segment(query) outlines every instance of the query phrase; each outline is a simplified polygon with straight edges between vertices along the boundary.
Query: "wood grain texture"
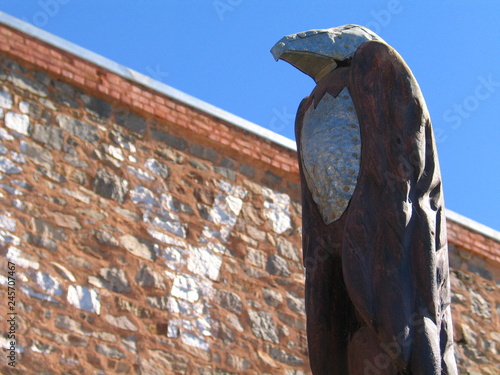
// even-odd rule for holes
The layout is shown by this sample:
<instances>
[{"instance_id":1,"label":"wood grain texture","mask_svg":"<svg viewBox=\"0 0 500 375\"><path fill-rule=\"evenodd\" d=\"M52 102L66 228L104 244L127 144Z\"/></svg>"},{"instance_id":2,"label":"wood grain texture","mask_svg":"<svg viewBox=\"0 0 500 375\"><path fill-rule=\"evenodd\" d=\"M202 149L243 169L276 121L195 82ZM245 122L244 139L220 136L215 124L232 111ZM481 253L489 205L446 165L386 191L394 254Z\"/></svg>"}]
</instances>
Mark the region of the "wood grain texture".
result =
<instances>
[{"instance_id":1,"label":"wood grain texture","mask_svg":"<svg viewBox=\"0 0 500 375\"><path fill-rule=\"evenodd\" d=\"M348 207L340 219L325 226L306 187L301 169L303 193L303 237L304 261L307 269L306 288L306 305L308 317L308 334L311 365L314 374L363 374L370 364L381 374L457 374L453 355L451 318L449 312L450 298L445 223L440 173L430 120L421 92L410 70L396 51L384 43L371 41L360 46L348 68L335 70L318 83L311 95L302 102L297 115L296 130L298 145L304 110L320 100L324 92L337 93L346 85L352 96L359 119L361 134L361 158L358 182ZM363 356L358 345L348 345L350 341L360 340L371 343ZM377 363L382 358L387 358L390 362ZM358 365L366 359L366 366Z\"/></svg>"}]
</instances>

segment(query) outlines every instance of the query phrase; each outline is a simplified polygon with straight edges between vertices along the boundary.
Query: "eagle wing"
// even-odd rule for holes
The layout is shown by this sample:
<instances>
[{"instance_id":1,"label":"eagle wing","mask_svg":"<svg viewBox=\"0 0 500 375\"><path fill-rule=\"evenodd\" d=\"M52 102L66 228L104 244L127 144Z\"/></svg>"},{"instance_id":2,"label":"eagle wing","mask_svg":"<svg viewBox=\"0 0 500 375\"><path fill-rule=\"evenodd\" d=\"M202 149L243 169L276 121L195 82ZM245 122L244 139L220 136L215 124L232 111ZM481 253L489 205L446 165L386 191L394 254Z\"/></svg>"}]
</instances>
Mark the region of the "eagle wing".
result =
<instances>
[{"instance_id":1,"label":"eagle wing","mask_svg":"<svg viewBox=\"0 0 500 375\"><path fill-rule=\"evenodd\" d=\"M370 41L360 46L352 60L350 70L349 87L359 119L361 138L361 163L357 184L347 210L342 245L342 262L344 279L348 293L355 307L369 327L373 330L397 367L401 369L410 368L417 374L454 374L451 322L449 308L450 300L445 220L440 173L430 119L420 89L409 68L394 49L382 42Z\"/></svg>"}]
</instances>

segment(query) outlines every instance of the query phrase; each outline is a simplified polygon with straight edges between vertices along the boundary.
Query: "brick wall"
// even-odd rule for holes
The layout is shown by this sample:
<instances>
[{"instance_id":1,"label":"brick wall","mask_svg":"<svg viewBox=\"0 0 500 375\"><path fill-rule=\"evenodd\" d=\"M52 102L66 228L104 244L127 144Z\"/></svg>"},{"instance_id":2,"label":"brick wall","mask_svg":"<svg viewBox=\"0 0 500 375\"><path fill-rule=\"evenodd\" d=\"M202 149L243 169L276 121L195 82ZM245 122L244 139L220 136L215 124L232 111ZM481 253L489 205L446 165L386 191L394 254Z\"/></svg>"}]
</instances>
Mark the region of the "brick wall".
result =
<instances>
[{"instance_id":1,"label":"brick wall","mask_svg":"<svg viewBox=\"0 0 500 375\"><path fill-rule=\"evenodd\" d=\"M277 374L298 375L308 373L303 292L303 272L300 250L300 196L296 152L109 71L104 68L6 26L0 24L0 200L0 242L1 262L0 345L9 349L8 261L15 264L15 300L16 368L8 366L7 354L0 357L4 374L54 374L71 373L94 374ZM463 374L493 374L500 359L500 298L498 290L500 242L454 221L449 221L450 245L457 351Z\"/></svg>"}]
</instances>

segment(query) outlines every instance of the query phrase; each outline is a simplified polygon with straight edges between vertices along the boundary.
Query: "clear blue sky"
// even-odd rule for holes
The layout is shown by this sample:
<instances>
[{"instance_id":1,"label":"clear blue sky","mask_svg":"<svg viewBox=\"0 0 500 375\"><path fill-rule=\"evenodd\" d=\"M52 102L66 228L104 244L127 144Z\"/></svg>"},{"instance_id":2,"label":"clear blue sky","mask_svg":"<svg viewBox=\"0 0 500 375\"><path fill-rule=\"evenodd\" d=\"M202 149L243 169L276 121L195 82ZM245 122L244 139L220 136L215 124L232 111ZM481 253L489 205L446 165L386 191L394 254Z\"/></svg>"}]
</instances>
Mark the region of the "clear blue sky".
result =
<instances>
[{"instance_id":1,"label":"clear blue sky","mask_svg":"<svg viewBox=\"0 0 500 375\"><path fill-rule=\"evenodd\" d=\"M400 0L378 1L332 1L170 0L129 1L123 0L1 0L1 10L70 41L264 127L293 139L293 119L300 100L309 94L315 83L311 79L284 62L275 63L268 50L284 35L315 28L326 28L352 23L370 27L389 43L403 56L419 82L433 120L444 183L446 207L458 213L495 229L500 230L500 12L500 1L434 1Z\"/></svg>"}]
</instances>

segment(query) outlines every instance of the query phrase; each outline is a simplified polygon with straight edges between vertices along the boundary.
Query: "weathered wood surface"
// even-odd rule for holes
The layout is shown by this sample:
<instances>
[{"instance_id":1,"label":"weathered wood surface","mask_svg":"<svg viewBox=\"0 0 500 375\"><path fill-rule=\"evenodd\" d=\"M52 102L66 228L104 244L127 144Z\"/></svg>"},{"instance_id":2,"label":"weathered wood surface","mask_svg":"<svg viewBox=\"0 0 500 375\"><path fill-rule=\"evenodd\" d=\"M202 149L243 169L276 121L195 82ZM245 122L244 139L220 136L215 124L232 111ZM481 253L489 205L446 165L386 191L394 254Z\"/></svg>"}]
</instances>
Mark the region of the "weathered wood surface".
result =
<instances>
[{"instance_id":1,"label":"weathered wood surface","mask_svg":"<svg viewBox=\"0 0 500 375\"><path fill-rule=\"evenodd\" d=\"M339 67L320 80L309 97L300 104L296 121L296 133L303 191L303 247L306 270L306 303L309 352L313 374L457 374L453 353L445 221L440 172L429 116L419 88L410 70L395 50L380 41L369 41L358 47L349 67ZM361 133L361 151L359 176L350 202L339 219L327 225L323 220L305 179L300 145L304 115L310 106L317 106L326 92L336 97L347 86L355 105Z\"/></svg>"}]
</instances>

